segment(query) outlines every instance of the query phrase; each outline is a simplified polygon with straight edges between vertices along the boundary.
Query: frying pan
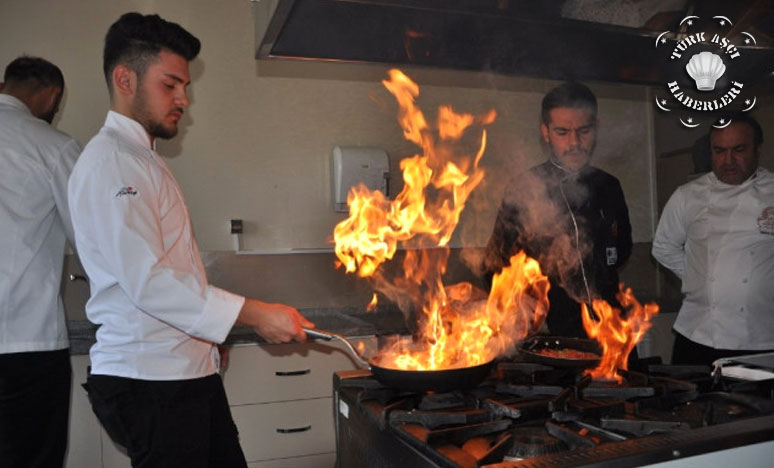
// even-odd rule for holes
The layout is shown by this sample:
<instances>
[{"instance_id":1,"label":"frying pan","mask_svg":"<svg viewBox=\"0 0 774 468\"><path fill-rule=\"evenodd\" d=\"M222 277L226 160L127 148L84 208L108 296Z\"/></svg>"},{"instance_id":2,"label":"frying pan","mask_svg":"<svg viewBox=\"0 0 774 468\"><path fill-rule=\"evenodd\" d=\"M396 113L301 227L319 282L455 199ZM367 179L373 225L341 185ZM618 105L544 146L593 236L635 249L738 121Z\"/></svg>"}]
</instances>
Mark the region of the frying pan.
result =
<instances>
[{"instance_id":1,"label":"frying pan","mask_svg":"<svg viewBox=\"0 0 774 468\"><path fill-rule=\"evenodd\" d=\"M489 375L494 360L481 364L469 367L448 369L419 371L415 370L406 370L382 367L364 359L356 350L349 340L340 334L318 329L304 329L307 336L327 341L338 340L345 344L359 365L370 371L375 379L385 386L405 390L421 392L430 391L442 392L472 388L476 386Z\"/></svg>"},{"instance_id":2,"label":"frying pan","mask_svg":"<svg viewBox=\"0 0 774 468\"><path fill-rule=\"evenodd\" d=\"M541 350L548 349L568 349L585 352L589 352L601 356L602 351L598 343L593 340L576 338L549 336L534 336L522 342L519 348L519 352L526 360L537 363L544 364L551 366L567 368L590 368L598 365L601 357L593 359L574 359L549 356L540 353Z\"/></svg>"}]
</instances>

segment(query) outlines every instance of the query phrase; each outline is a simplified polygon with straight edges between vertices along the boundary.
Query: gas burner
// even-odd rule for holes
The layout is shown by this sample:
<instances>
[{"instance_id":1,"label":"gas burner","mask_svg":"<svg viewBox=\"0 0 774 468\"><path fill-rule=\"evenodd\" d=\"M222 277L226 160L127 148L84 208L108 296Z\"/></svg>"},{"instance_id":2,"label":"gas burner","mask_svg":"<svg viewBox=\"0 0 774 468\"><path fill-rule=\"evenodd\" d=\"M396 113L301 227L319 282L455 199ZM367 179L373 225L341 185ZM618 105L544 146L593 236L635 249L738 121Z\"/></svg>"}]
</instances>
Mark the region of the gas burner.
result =
<instances>
[{"instance_id":1,"label":"gas burner","mask_svg":"<svg viewBox=\"0 0 774 468\"><path fill-rule=\"evenodd\" d=\"M528 458L556 453L569 449L565 443L549 434L545 427L541 426L521 426L510 429L513 443L504 461L517 461Z\"/></svg>"},{"instance_id":2,"label":"gas burner","mask_svg":"<svg viewBox=\"0 0 774 468\"><path fill-rule=\"evenodd\" d=\"M472 397L468 397L462 392L447 392L445 393L429 393L421 395L417 404L417 408L421 410L437 410L453 408L463 406L476 401Z\"/></svg>"},{"instance_id":3,"label":"gas burner","mask_svg":"<svg viewBox=\"0 0 774 468\"><path fill-rule=\"evenodd\" d=\"M629 418L618 418L604 417L600 419L600 427L606 429L620 433L628 434L635 437L684 431L691 429L691 425L685 422L677 421L645 420Z\"/></svg>"},{"instance_id":4,"label":"gas burner","mask_svg":"<svg viewBox=\"0 0 774 468\"><path fill-rule=\"evenodd\" d=\"M645 366L643 370L621 370L622 383L594 381L580 369L553 369L547 365L519 362L498 362L497 371L475 388L442 393L412 392L385 387L365 373L337 373L334 377L334 403L336 410L337 468L376 466L387 468L454 468L467 467L512 468L519 466L595 466L608 462L607 466L639 466L707 452L737 448L755 447L760 442L770 442L774 427L774 382L748 382L716 377L689 366Z\"/></svg>"},{"instance_id":5,"label":"gas burner","mask_svg":"<svg viewBox=\"0 0 774 468\"><path fill-rule=\"evenodd\" d=\"M500 382L509 382L513 384L551 384L563 386L572 384L579 377L576 369L559 369L541 364L526 362L499 362L494 373Z\"/></svg>"},{"instance_id":6,"label":"gas burner","mask_svg":"<svg viewBox=\"0 0 774 468\"><path fill-rule=\"evenodd\" d=\"M612 398L625 400L637 397L649 397L655 395L655 388L651 387L623 385L622 384L608 383L594 381L591 385L581 391L583 398Z\"/></svg>"},{"instance_id":7,"label":"gas burner","mask_svg":"<svg viewBox=\"0 0 774 468\"><path fill-rule=\"evenodd\" d=\"M492 414L483 409L477 410L472 408L471 410L449 411L394 410L389 413L389 422L394 425L399 424L417 424L429 429L435 429L455 425L469 425L492 421Z\"/></svg>"},{"instance_id":8,"label":"gas burner","mask_svg":"<svg viewBox=\"0 0 774 468\"><path fill-rule=\"evenodd\" d=\"M738 419L742 417L748 417L763 414L772 414L774 410L774 401L751 395L737 394L721 392L711 392L700 395L696 400L681 407L673 413L692 423L697 427L720 424Z\"/></svg>"}]
</instances>

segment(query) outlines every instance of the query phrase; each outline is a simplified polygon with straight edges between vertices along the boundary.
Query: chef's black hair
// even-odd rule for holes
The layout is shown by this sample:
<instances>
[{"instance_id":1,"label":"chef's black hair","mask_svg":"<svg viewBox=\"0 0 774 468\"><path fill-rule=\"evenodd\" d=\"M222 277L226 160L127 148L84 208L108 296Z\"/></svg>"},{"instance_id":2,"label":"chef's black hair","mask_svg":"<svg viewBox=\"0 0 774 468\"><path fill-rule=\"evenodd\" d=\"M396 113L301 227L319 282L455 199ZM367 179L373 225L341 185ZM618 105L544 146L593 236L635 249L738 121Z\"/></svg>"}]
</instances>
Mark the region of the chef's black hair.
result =
<instances>
[{"instance_id":1,"label":"chef's black hair","mask_svg":"<svg viewBox=\"0 0 774 468\"><path fill-rule=\"evenodd\" d=\"M6 85L17 85L30 86L34 89L45 88L45 87L54 86L64 89L64 79L61 70L54 64L42 58L29 56L20 56L8 64L5 70L3 81Z\"/></svg>"},{"instance_id":2,"label":"chef's black hair","mask_svg":"<svg viewBox=\"0 0 774 468\"><path fill-rule=\"evenodd\" d=\"M737 112L739 113L734 113L724 116L726 121L731 120L731 123L739 123L737 122L745 123L751 127L753 131L754 143L755 149L759 148L763 141L763 131L761 126L757 120L749 114L744 112ZM708 134L711 138L712 133L722 129L712 125L709 130Z\"/></svg>"},{"instance_id":3,"label":"chef's black hair","mask_svg":"<svg viewBox=\"0 0 774 468\"><path fill-rule=\"evenodd\" d=\"M558 86L549 91L543 98L541 108L541 114L542 122L547 126L550 121L550 111L556 108L564 107L569 108L587 108L592 110L595 120L597 113L597 99L593 92L586 86L578 82L570 81Z\"/></svg>"},{"instance_id":4,"label":"chef's black hair","mask_svg":"<svg viewBox=\"0 0 774 468\"><path fill-rule=\"evenodd\" d=\"M110 92L112 93L111 75L115 67L119 64L125 65L134 71L141 78L147 68L157 57L160 51L168 50L190 61L198 55L201 45L198 39L178 24L167 21L157 15L143 15L134 11L123 15L110 27L106 35L103 59L103 70Z\"/></svg>"}]
</instances>

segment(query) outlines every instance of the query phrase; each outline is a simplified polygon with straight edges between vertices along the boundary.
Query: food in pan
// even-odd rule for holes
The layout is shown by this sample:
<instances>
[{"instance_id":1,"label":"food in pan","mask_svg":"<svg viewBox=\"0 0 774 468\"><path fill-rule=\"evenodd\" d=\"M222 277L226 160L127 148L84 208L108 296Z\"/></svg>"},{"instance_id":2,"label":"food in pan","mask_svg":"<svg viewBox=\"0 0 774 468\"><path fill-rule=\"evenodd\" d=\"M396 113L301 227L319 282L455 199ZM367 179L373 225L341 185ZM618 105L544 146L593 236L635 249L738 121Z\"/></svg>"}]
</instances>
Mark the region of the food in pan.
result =
<instances>
[{"instance_id":1,"label":"food in pan","mask_svg":"<svg viewBox=\"0 0 774 468\"><path fill-rule=\"evenodd\" d=\"M568 348L550 349L552 348L545 348L538 351L541 355L553 358L583 360L599 360L600 356L595 353Z\"/></svg>"}]
</instances>

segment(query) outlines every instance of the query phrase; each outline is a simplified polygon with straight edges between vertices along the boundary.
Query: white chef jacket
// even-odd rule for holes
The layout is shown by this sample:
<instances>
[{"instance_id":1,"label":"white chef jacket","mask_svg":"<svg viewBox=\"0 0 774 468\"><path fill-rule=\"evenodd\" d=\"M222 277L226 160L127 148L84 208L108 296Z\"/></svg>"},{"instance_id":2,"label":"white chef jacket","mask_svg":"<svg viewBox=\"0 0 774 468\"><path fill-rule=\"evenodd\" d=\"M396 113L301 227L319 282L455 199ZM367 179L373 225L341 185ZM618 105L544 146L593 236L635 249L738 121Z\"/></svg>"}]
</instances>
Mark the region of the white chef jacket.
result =
<instances>
[{"instance_id":1,"label":"white chef jacket","mask_svg":"<svg viewBox=\"0 0 774 468\"><path fill-rule=\"evenodd\" d=\"M73 240L67 200L67 180L81 149L74 139L34 116L23 102L10 95L0 94L0 353L10 353L59 350L69 347L64 310L59 292L66 238Z\"/></svg>"},{"instance_id":2,"label":"white chef jacket","mask_svg":"<svg viewBox=\"0 0 774 468\"><path fill-rule=\"evenodd\" d=\"M683 303L673 328L692 341L717 349L774 350L774 174L760 167L754 175L738 186L722 183L712 172L678 188L666 204L655 235L652 252L655 258L682 279Z\"/></svg>"},{"instance_id":3,"label":"white chef jacket","mask_svg":"<svg viewBox=\"0 0 774 468\"><path fill-rule=\"evenodd\" d=\"M151 145L150 137L139 123L121 114L110 111L102 129L86 146L74 169L69 182L69 196L76 244L81 262L90 280L91 296L86 306L86 316L98 326L96 343L90 350L92 373L148 380L180 380L208 376L218 371L218 351L212 342L223 342L234 323L245 299L208 284L192 231L189 214L181 190L170 171Z\"/></svg>"}]
</instances>

